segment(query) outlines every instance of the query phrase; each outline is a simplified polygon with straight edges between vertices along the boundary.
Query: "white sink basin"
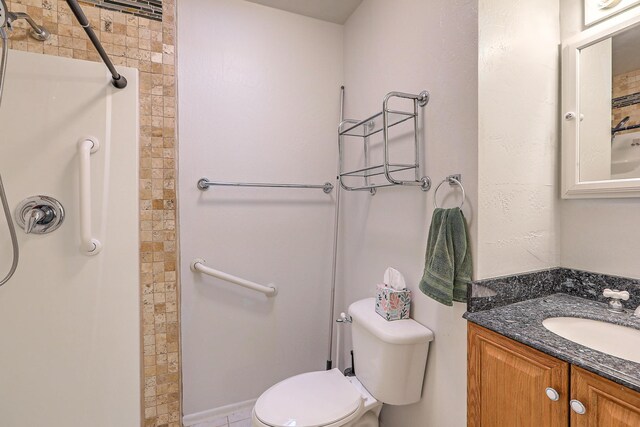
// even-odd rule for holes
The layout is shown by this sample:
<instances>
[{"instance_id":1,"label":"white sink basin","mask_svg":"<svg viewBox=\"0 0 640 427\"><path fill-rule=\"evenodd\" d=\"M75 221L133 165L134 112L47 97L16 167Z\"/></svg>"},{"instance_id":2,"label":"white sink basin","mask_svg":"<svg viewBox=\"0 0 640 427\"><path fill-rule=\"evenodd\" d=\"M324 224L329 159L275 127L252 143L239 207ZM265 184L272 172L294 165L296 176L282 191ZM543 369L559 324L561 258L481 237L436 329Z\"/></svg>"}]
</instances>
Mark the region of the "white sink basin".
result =
<instances>
[{"instance_id":1,"label":"white sink basin","mask_svg":"<svg viewBox=\"0 0 640 427\"><path fill-rule=\"evenodd\" d=\"M601 321L580 318L568 317L546 318L542 323L544 327L550 331L564 338L579 344L604 353L617 357L638 363L640 363L640 330Z\"/></svg>"},{"instance_id":2,"label":"white sink basin","mask_svg":"<svg viewBox=\"0 0 640 427\"><path fill-rule=\"evenodd\" d=\"M636 145L640 140L640 132L631 132L616 135L612 142L611 151L611 179L617 179L636 178L640 177L640 146Z\"/></svg>"}]
</instances>

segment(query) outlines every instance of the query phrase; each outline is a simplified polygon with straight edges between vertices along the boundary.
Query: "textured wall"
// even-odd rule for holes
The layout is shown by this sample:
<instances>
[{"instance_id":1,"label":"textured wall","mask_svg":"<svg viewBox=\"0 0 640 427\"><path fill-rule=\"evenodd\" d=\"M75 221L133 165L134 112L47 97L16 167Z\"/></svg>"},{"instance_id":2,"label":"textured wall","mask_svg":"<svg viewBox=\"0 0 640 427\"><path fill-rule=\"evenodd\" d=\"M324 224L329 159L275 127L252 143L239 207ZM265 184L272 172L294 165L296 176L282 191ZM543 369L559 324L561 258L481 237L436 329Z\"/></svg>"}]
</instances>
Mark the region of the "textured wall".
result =
<instances>
[{"instance_id":1,"label":"textured wall","mask_svg":"<svg viewBox=\"0 0 640 427\"><path fill-rule=\"evenodd\" d=\"M145 426L180 426L180 397L178 292L176 270L176 248L175 191L176 163L175 117L176 113L174 52L175 46L175 0L165 0L163 6L164 16L163 23L83 4L85 12L102 43L116 65L125 65L139 69L140 87L139 97L140 109L140 280L142 299L141 314L143 323L144 411ZM27 36L25 24L21 21L11 36L11 47L15 49L73 58L98 61L99 57L63 0L14 0L8 2L9 9L18 12L27 12L38 22L42 22L53 36L44 44Z\"/></svg>"},{"instance_id":2,"label":"textured wall","mask_svg":"<svg viewBox=\"0 0 640 427\"><path fill-rule=\"evenodd\" d=\"M640 278L640 264L637 260L637 255L640 251L640 229L637 225L637 220L640 216L640 199L620 199L564 200L560 201L561 224L560 235L561 253L560 266L608 274ZM582 16L583 0L561 0L561 29L563 41L583 31ZM606 26L613 22L618 22L628 17L628 11L623 13L599 25Z\"/></svg>"},{"instance_id":3,"label":"textured wall","mask_svg":"<svg viewBox=\"0 0 640 427\"><path fill-rule=\"evenodd\" d=\"M463 210L469 222L471 238L475 243L477 220L477 2L473 0L396 0L365 0L345 24L345 57L346 118L365 118L380 110L383 98L390 90L417 93L425 89L431 91L431 101L420 112L420 142L422 173L431 177L436 185L449 174L460 173L468 195ZM466 425L465 401L466 381L466 322L461 318L467 306L457 302L454 307L443 306L417 290L425 264L424 258L428 229L434 206L434 189L426 193L415 187L381 188L374 197L365 192L342 192L341 229L337 312L346 311L351 302L375 295L375 285L381 281L386 267L393 266L403 273L413 293L412 317L435 332L436 337L430 348L422 400L411 406L386 406L382 413L382 424L387 427L441 426L461 427ZM460 202L460 190L444 184L438 194L438 204L450 207ZM406 161L404 147L395 127L390 134L395 135L392 158L399 162ZM380 138L372 139L372 158L380 160ZM351 349L347 335L343 349Z\"/></svg>"},{"instance_id":4,"label":"textured wall","mask_svg":"<svg viewBox=\"0 0 640 427\"><path fill-rule=\"evenodd\" d=\"M554 267L558 265L557 233L558 163L557 158L559 133L557 115L559 100L559 41L558 0L524 2L479 0L479 6L479 187L479 224L477 270L479 279Z\"/></svg>"}]
</instances>

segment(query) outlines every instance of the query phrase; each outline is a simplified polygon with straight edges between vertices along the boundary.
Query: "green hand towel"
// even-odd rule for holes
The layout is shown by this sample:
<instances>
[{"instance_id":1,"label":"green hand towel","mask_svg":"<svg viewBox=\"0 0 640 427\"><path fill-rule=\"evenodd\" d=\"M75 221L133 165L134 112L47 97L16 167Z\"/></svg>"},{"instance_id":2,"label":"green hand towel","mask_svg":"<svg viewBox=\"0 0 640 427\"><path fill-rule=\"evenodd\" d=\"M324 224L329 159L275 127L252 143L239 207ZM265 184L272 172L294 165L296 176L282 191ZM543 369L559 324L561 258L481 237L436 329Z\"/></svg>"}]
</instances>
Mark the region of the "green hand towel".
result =
<instances>
[{"instance_id":1,"label":"green hand towel","mask_svg":"<svg viewBox=\"0 0 640 427\"><path fill-rule=\"evenodd\" d=\"M429 232L425 260L425 269L419 288L424 294L445 305L452 306L454 301L467 302L467 286L471 282L472 262L466 221L462 212L459 208L447 209L436 208L434 212Z\"/></svg>"}]
</instances>

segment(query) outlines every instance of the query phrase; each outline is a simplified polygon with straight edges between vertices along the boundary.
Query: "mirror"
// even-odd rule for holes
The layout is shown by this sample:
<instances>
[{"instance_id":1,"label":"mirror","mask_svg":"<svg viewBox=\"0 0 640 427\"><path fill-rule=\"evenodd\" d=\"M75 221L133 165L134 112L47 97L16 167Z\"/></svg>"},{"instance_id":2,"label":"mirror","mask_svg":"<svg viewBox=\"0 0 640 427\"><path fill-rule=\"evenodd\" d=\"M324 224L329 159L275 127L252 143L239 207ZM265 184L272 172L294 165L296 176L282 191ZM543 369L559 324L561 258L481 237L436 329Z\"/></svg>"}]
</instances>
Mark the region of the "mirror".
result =
<instances>
[{"instance_id":1,"label":"mirror","mask_svg":"<svg viewBox=\"0 0 640 427\"><path fill-rule=\"evenodd\" d=\"M610 17L626 10L640 3L640 0L584 0L584 13L585 25L589 26L602 21Z\"/></svg>"},{"instance_id":2,"label":"mirror","mask_svg":"<svg viewBox=\"0 0 640 427\"><path fill-rule=\"evenodd\" d=\"M562 137L563 145L563 197L640 197L640 56L637 52L640 47L640 18L635 17L628 21L600 31L589 30L582 33L570 43L565 44L563 55L563 97L564 117Z\"/></svg>"}]
</instances>

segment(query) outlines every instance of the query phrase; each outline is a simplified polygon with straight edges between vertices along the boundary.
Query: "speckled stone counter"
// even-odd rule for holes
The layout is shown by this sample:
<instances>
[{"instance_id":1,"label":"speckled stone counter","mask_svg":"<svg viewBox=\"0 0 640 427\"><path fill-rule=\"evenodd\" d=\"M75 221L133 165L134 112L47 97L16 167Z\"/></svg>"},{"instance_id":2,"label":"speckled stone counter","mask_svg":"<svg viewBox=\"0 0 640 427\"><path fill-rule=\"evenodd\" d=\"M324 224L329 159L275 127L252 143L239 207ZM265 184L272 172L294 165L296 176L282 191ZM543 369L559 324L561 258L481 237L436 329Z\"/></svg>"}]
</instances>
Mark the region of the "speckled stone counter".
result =
<instances>
[{"instance_id":1,"label":"speckled stone counter","mask_svg":"<svg viewBox=\"0 0 640 427\"><path fill-rule=\"evenodd\" d=\"M518 302L528 300L545 296L560 292L560 284L558 280L558 271L561 269L549 269L535 272L496 278L473 282L468 288L468 311L473 312L491 309L497 307L504 306Z\"/></svg>"},{"instance_id":2,"label":"speckled stone counter","mask_svg":"<svg viewBox=\"0 0 640 427\"><path fill-rule=\"evenodd\" d=\"M564 293L584 298L604 302L608 300L602 296L603 290L607 288L629 291L630 295L629 301L625 302L625 306L634 308L640 305L640 280L564 268L555 268L546 270L488 279L473 282L468 288L468 312L475 312L508 305L513 303L541 297L558 293Z\"/></svg>"},{"instance_id":3,"label":"speckled stone counter","mask_svg":"<svg viewBox=\"0 0 640 427\"><path fill-rule=\"evenodd\" d=\"M555 357L588 370L632 389L640 392L640 364L615 357L583 346L563 338L546 329L542 324L543 319L554 317L577 317L605 321L634 328L640 330L640 318L633 316L632 310L627 310L623 313L608 312L606 304L566 294L554 294L475 313L467 312L464 316L467 320L534 348Z\"/></svg>"}]
</instances>

